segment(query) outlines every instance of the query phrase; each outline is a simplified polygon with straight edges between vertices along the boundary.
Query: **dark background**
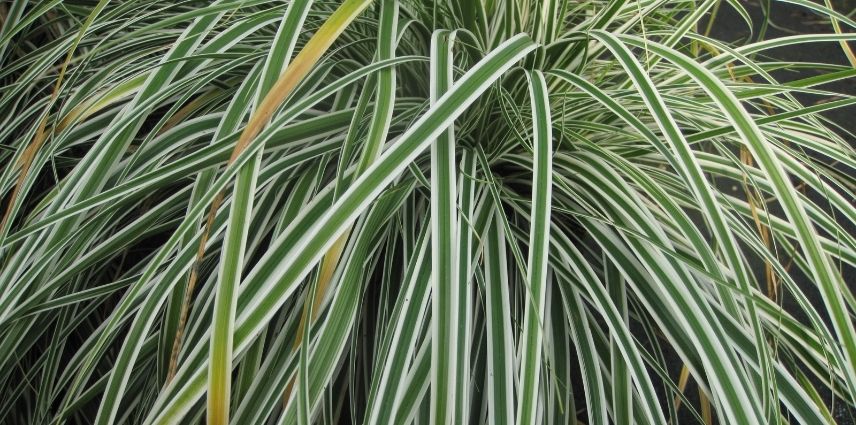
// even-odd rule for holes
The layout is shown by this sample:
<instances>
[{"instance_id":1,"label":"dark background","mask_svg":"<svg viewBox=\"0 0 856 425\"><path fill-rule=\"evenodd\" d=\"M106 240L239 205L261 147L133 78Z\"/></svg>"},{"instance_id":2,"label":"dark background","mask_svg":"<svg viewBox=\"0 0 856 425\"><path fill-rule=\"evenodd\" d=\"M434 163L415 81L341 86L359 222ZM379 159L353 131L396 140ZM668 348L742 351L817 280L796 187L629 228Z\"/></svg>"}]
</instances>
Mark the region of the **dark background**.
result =
<instances>
[{"instance_id":1,"label":"dark background","mask_svg":"<svg viewBox=\"0 0 856 425\"><path fill-rule=\"evenodd\" d=\"M768 25L764 39L775 38L798 34L821 33L834 33L829 20L815 14L811 10L792 4L771 0ZM765 56L776 60L805 62L814 62L847 65L848 62L839 43L813 43L797 48L790 47L770 50ZM744 21L734 10L723 1L712 27L711 36L724 41L740 44L746 42L749 35L749 30ZM856 132L856 108L843 108L824 114L850 132ZM753 41L757 36L764 19L764 14L761 1L755 0L738 0L748 11L752 17L754 30ZM856 20L856 0L832 0L831 4L836 11ZM837 92L856 95L856 79L849 79L826 85L821 87ZM775 78L786 81L818 75L821 71L802 70L798 72L792 71L777 71L772 73ZM803 95L805 103L812 103L818 100ZM842 32L854 32L845 25L840 24ZM851 42L850 46L856 53L856 43ZM824 0L811 0L822 5ZM851 144L855 141L850 137Z\"/></svg>"}]
</instances>

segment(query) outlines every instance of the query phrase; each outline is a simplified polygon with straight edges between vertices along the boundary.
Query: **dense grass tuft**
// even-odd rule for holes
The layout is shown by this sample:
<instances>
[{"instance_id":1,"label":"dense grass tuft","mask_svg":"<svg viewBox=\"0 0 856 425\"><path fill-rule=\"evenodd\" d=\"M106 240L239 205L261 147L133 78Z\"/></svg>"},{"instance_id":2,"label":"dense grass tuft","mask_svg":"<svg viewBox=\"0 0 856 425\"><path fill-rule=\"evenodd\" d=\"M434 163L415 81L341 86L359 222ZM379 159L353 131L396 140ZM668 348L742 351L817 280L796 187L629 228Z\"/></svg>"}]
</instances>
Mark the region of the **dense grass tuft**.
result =
<instances>
[{"instance_id":1,"label":"dense grass tuft","mask_svg":"<svg viewBox=\"0 0 856 425\"><path fill-rule=\"evenodd\" d=\"M856 61L847 42L855 39L853 19L807 0L787 0L829 22L829 33L768 39L733 47L704 35L720 0L445 1L347 0L340 2L245 0L178 1L11 0L0 6L0 423L356 423L625 424L708 423L739 424L834 423L833 408L851 412L856 402L856 302L851 281L856 264L855 137L823 118L826 111L855 108L856 96L827 91L828 83L856 78L856 64L779 63L767 57L775 49L838 45L843 59ZM778 81L770 74L810 68L817 76ZM749 20L739 1L722 4Z\"/></svg>"}]
</instances>

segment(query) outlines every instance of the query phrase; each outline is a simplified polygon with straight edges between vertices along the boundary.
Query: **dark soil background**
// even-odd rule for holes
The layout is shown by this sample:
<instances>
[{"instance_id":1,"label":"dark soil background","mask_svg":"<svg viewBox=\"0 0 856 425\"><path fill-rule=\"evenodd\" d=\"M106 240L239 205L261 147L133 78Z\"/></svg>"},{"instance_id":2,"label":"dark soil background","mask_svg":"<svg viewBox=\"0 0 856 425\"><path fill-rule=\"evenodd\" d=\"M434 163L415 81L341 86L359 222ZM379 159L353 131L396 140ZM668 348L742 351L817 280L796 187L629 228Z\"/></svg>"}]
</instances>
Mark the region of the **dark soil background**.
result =
<instances>
[{"instance_id":1,"label":"dark soil background","mask_svg":"<svg viewBox=\"0 0 856 425\"><path fill-rule=\"evenodd\" d=\"M821 33L830 33L834 32L829 20L815 14L810 10L797 5L771 0L765 39L769 39L798 34ZM848 65L847 60L839 43L810 43L801 48L782 48L770 50L766 56L774 60L801 62L812 62ZM740 44L745 43L750 35L749 29L744 21L733 9L723 2L712 27L711 36L724 41ZM825 115L850 132L856 132L856 108L851 107L832 111ZM755 0L739 0L749 12L753 19L754 38L756 38L764 20L763 1ZM772 72L773 76L781 81L787 81L821 74L821 71L802 70L798 72L790 71ZM850 79L823 86L823 88L836 92L856 95L856 79ZM838 12L856 19L856 0L832 0L831 5ZM803 97L806 103L815 103L818 99ZM854 32L845 25L841 25L842 32ZM850 42L851 49L856 50L856 43ZM823 0L812 0L819 4L823 4ZM850 137L851 142L855 141Z\"/></svg>"}]
</instances>

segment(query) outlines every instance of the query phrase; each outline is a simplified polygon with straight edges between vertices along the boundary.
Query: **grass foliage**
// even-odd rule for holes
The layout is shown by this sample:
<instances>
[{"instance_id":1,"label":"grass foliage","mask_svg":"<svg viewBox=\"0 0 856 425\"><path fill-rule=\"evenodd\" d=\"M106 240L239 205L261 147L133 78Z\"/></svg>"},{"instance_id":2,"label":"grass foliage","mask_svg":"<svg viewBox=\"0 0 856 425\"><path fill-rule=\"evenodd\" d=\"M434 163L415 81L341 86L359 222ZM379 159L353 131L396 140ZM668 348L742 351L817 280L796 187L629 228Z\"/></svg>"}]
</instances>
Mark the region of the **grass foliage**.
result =
<instances>
[{"instance_id":1,"label":"grass foliage","mask_svg":"<svg viewBox=\"0 0 856 425\"><path fill-rule=\"evenodd\" d=\"M740 424L833 423L856 403L856 303L850 278L856 265L855 138L824 118L823 112L856 105L856 97L827 91L827 83L856 78L855 66L773 61L771 51L833 43L851 60L854 20L826 6L804 0L786 0L830 22L828 34L790 36L728 45L706 36L706 24L721 0L312 1L226 0L201 1L15 0L0 2L0 213L0 423L362 423L619 424L714 423ZM810 77L787 78L804 69L821 71ZM749 17L738 1L721 4Z\"/></svg>"}]
</instances>

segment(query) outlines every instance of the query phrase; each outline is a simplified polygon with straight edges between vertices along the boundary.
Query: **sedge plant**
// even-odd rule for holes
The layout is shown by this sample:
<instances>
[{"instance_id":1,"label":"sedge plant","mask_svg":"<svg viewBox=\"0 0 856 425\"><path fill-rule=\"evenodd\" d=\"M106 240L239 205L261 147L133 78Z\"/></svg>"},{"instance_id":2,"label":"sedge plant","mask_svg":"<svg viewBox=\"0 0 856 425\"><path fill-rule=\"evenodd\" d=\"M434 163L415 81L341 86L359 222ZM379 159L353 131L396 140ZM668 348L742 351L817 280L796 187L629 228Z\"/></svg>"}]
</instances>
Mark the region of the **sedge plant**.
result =
<instances>
[{"instance_id":1,"label":"sedge plant","mask_svg":"<svg viewBox=\"0 0 856 425\"><path fill-rule=\"evenodd\" d=\"M837 423L856 407L856 339L853 273L856 264L855 137L823 115L837 109L853 111L856 97L827 88L856 76L850 44L856 22L827 3L785 0L830 23L828 33L760 39L732 46L701 31L720 7L733 9L751 25L748 12L734 0L594 0L572 1L266 0L154 1L13 0L0 3L0 385L0 422L12 424L111 423L609 424L810 424ZM823 43L839 47L845 65L771 60L775 48L806 48Z\"/></svg>"}]
</instances>

